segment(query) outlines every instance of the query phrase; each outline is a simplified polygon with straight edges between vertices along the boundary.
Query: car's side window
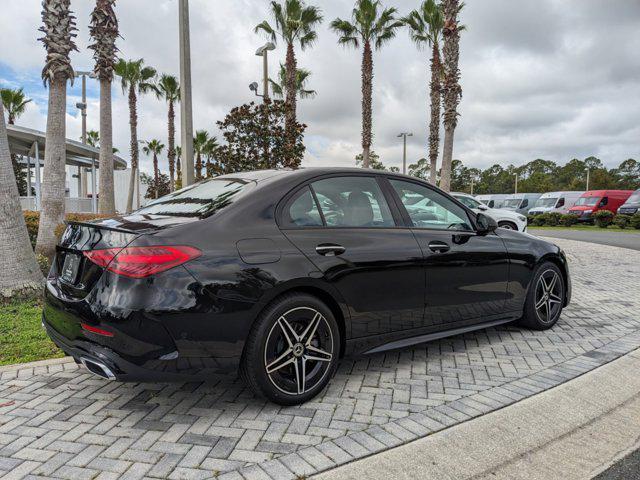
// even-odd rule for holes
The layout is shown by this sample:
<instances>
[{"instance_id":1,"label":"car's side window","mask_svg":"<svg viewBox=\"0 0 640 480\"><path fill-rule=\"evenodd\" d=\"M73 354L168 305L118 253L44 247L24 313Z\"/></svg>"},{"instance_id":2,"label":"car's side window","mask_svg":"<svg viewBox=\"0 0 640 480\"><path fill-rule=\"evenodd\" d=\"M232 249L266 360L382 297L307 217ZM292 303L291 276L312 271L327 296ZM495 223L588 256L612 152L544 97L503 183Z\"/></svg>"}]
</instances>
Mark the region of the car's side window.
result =
<instances>
[{"instance_id":1,"label":"car's side window","mask_svg":"<svg viewBox=\"0 0 640 480\"><path fill-rule=\"evenodd\" d=\"M480 203L473 199L465 196L456 196L455 198L465 205L466 206L472 209L478 208L480 204Z\"/></svg>"},{"instance_id":2,"label":"car's side window","mask_svg":"<svg viewBox=\"0 0 640 480\"><path fill-rule=\"evenodd\" d=\"M559 208L564 206L565 204L565 198L563 197L561 197L558 201L556 205L556 208Z\"/></svg>"},{"instance_id":3,"label":"car's side window","mask_svg":"<svg viewBox=\"0 0 640 480\"><path fill-rule=\"evenodd\" d=\"M447 197L432 189L418 184L398 180L390 179L391 184L404 206L414 226L418 228L464 230L473 230L465 210ZM414 201L417 196L421 197L418 201Z\"/></svg>"},{"instance_id":4,"label":"car's side window","mask_svg":"<svg viewBox=\"0 0 640 480\"><path fill-rule=\"evenodd\" d=\"M284 227L322 226L323 222L316 203L310 188L306 186L296 193L289 201L284 209Z\"/></svg>"},{"instance_id":5,"label":"car's side window","mask_svg":"<svg viewBox=\"0 0 640 480\"><path fill-rule=\"evenodd\" d=\"M375 178L359 176L351 177L332 177L313 182L311 186L316 196L327 226L332 227L394 227L395 223L387 202Z\"/></svg>"}]
</instances>

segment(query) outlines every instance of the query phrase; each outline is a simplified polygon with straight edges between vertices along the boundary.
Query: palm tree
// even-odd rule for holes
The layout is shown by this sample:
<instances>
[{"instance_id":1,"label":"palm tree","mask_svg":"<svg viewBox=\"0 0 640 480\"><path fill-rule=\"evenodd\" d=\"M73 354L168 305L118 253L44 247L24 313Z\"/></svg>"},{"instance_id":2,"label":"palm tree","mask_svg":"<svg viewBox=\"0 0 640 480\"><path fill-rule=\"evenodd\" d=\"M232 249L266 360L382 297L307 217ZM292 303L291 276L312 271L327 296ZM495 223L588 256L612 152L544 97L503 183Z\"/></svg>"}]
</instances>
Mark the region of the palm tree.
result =
<instances>
[{"instance_id":1,"label":"palm tree","mask_svg":"<svg viewBox=\"0 0 640 480\"><path fill-rule=\"evenodd\" d=\"M296 93L301 99L314 98L318 93L314 90L310 90L306 88L306 84L311 74L310 70L302 69L297 69L296 74ZM281 99L286 96L286 69L284 65L280 63L280 69L278 75L278 82L271 79L269 79L274 96Z\"/></svg>"},{"instance_id":2,"label":"palm tree","mask_svg":"<svg viewBox=\"0 0 640 480\"><path fill-rule=\"evenodd\" d=\"M144 67L144 59L124 61L124 59L120 59L114 68L115 73L121 78L121 84L123 93L128 93L130 119L129 117L130 127L131 174L127 201L126 212L131 213L133 206L133 199L136 180L137 176L139 155L137 135L137 98L138 94L145 94L154 89L154 80L156 76L156 70L151 67Z\"/></svg>"},{"instance_id":3,"label":"palm tree","mask_svg":"<svg viewBox=\"0 0 640 480\"><path fill-rule=\"evenodd\" d=\"M158 189L160 173L158 163L158 157L162 152L165 146L159 140L153 139L153 140L144 142L143 152L147 155L152 155L153 157L154 180L156 188L155 189L155 198L158 198Z\"/></svg>"},{"instance_id":4,"label":"palm tree","mask_svg":"<svg viewBox=\"0 0 640 480\"><path fill-rule=\"evenodd\" d=\"M95 148L99 148L100 142L100 135L98 131L94 130L91 130L87 131L87 144L90 146Z\"/></svg>"},{"instance_id":5,"label":"palm tree","mask_svg":"<svg viewBox=\"0 0 640 480\"><path fill-rule=\"evenodd\" d=\"M174 106L180 99L180 86L178 80L174 76L163 74L160 78L157 85L157 91L159 98L165 99L168 103L168 155L170 186L170 192L175 191L175 163L176 159L175 140L175 113Z\"/></svg>"},{"instance_id":6,"label":"palm tree","mask_svg":"<svg viewBox=\"0 0 640 480\"><path fill-rule=\"evenodd\" d=\"M204 150L207 161L206 166L206 177L209 178L220 174L221 170L217 160L216 159L215 164L212 160L217 156L217 152L219 145L217 141L217 137L214 136L209 138L209 139L205 146Z\"/></svg>"},{"instance_id":7,"label":"palm tree","mask_svg":"<svg viewBox=\"0 0 640 480\"><path fill-rule=\"evenodd\" d=\"M296 107L297 103L296 96L296 80L297 64L294 46L298 41L302 50L311 45L317 38L317 34L313 29L322 22L323 17L319 8L314 6L307 6L304 0L284 0L283 4L276 1L271 1L271 12L275 22L275 28L270 25L268 21L264 21L255 27L255 33L262 31L275 43L279 36L287 47L285 68L286 72L286 96L285 141L292 150L296 140ZM298 166L296 164L286 166Z\"/></svg>"},{"instance_id":8,"label":"palm tree","mask_svg":"<svg viewBox=\"0 0 640 480\"><path fill-rule=\"evenodd\" d=\"M182 188L181 162L182 151L181 146L177 146L175 147L176 155L176 187L178 188Z\"/></svg>"},{"instance_id":9,"label":"palm tree","mask_svg":"<svg viewBox=\"0 0 640 480\"><path fill-rule=\"evenodd\" d=\"M111 88L113 80L114 66L117 59L117 48L115 44L116 40L119 35L117 17L114 10L115 0L96 0L96 5L91 15L90 34L94 42L88 47L93 50L95 63L94 72L100 82L100 135L101 139L99 160L100 164L98 211L102 214L115 214L113 141Z\"/></svg>"},{"instance_id":10,"label":"palm tree","mask_svg":"<svg viewBox=\"0 0 640 480\"><path fill-rule=\"evenodd\" d=\"M8 124L13 125L18 118L25 112L27 104L33 101L25 96L22 88L18 89L7 89L0 89L0 95L2 103L8 115L7 120ZM27 192L27 187L26 176L22 169L18 163L16 154L11 154L11 160L20 196L24 196Z\"/></svg>"},{"instance_id":11,"label":"palm tree","mask_svg":"<svg viewBox=\"0 0 640 480\"><path fill-rule=\"evenodd\" d=\"M0 101L0 243L3 247L3 251L12 253L0 255L0 303L19 292L24 294L28 290L34 293L39 292L42 284L42 276L30 243L26 226L19 200L19 195L11 163L7 131L4 116L4 106Z\"/></svg>"},{"instance_id":12,"label":"palm tree","mask_svg":"<svg viewBox=\"0 0 640 480\"><path fill-rule=\"evenodd\" d=\"M383 9L380 1L366 0L357 0L352 13L352 22L338 18L331 23L331 27L339 36L338 44L358 48L361 41L363 45L362 74L362 130L363 168L369 168L370 160L370 152L372 140L372 110L373 64L372 43L377 51L390 40L395 37L397 28L403 23L395 18L397 11L394 7Z\"/></svg>"},{"instance_id":13,"label":"palm tree","mask_svg":"<svg viewBox=\"0 0 640 480\"><path fill-rule=\"evenodd\" d=\"M49 86L49 94L46 135L46 145L41 196L42 205L39 223L36 252L52 259L55 252L56 239L55 230L64 221L65 207L64 201L66 173L65 169L66 151L66 113L67 81L73 81L74 74L69 55L71 51L77 50L74 40L76 35L75 18L70 10L70 0L42 0L42 15L43 25L39 30L45 34L41 39L47 52L46 62L42 72L44 84Z\"/></svg>"},{"instance_id":14,"label":"palm tree","mask_svg":"<svg viewBox=\"0 0 640 480\"><path fill-rule=\"evenodd\" d=\"M443 29L444 43L443 47L444 67L444 75L443 98L444 112L443 118L445 134L441 172L440 188L446 191L450 191L454 134L457 123L457 107L463 94L459 83L460 71L458 67L459 59L459 43L461 27L458 22L458 15L462 7L459 0L443 0L444 25Z\"/></svg>"},{"instance_id":15,"label":"palm tree","mask_svg":"<svg viewBox=\"0 0 640 480\"><path fill-rule=\"evenodd\" d=\"M435 0L425 0L419 10L412 11L403 21L409 27L411 39L421 48L429 45L432 51L431 55L430 110L431 115L429 129L430 182L435 185L436 181L436 169L438 156L440 125L441 87L442 67L439 48L444 22L444 18L440 7Z\"/></svg>"},{"instance_id":16,"label":"palm tree","mask_svg":"<svg viewBox=\"0 0 640 480\"><path fill-rule=\"evenodd\" d=\"M203 164L202 159L203 155L206 155L208 150L209 146L210 139L209 134L206 130L197 130L193 140L194 148L194 152L196 156L195 169L195 180L199 181L203 179L202 172Z\"/></svg>"}]
</instances>

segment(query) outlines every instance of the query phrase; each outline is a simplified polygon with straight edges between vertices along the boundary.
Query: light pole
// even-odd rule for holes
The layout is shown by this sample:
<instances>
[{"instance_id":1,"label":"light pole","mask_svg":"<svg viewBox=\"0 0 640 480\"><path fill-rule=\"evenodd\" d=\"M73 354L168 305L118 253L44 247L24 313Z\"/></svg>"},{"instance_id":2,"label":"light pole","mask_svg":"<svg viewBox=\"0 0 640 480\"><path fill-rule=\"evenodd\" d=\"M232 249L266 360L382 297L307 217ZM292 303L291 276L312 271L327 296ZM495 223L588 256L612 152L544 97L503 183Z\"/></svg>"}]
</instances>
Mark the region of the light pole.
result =
<instances>
[{"instance_id":1,"label":"light pole","mask_svg":"<svg viewBox=\"0 0 640 480\"><path fill-rule=\"evenodd\" d=\"M473 176L471 179L470 192L470 194L473 195L474 181Z\"/></svg>"},{"instance_id":2,"label":"light pole","mask_svg":"<svg viewBox=\"0 0 640 480\"><path fill-rule=\"evenodd\" d=\"M267 101L269 97L269 82L268 59L268 51L272 51L275 50L275 46L272 42L268 42L256 51L256 56L261 56L263 59L263 101Z\"/></svg>"},{"instance_id":3,"label":"light pole","mask_svg":"<svg viewBox=\"0 0 640 480\"><path fill-rule=\"evenodd\" d=\"M406 168L407 146L407 137L409 137L413 136L413 133L403 132L404 133L400 133L397 137L399 138L403 137L403 174L406 174Z\"/></svg>"},{"instance_id":4,"label":"light pole","mask_svg":"<svg viewBox=\"0 0 640 480\"><path fill-rule=\"evenodd\" d=\"M586 191L590 190L589 189L590 177L590 169L588 168L586 168L586 174L587 172L586 181Z\"/></svg>"},{"instance_id":5,"label":"light pole","mask_svg":"<svg viewBox=\"0 0 640 480\"><path fill-rule=\"evenodd\" d=\"M518 175L516 172L515 177L515 192L513 193L517 194L518 192Z\"/></svg>"},{"instance_id":6,"label":"light pole","mask_svg":"<svg viewBox=\"0 0 640 480\"><path fill-rule=\"evenodd\" d=\"M81 77L82 81L82 102L76 103L76 107L81 111L82 121L82 143L86 145L87 143L87 111L86 88L86 78L96 78L96 75L90 71L75 71L75 78ZM78 193L78 197L85 198L87 194L87 177L85 169L79 166Z\"/></svg>"},{"instance_id":7,"label":"light pole","mask_svg":"<svg viewBox=\"0 0 640 480\"><path fill-rule=\"evenodd\" d=\"M179 35L180 53L181 117L182 179L182 188L194 183L195 177L193 154L193 122L192 99L191 69L190 46L189 17L189 7L188 0L179 0Z\"/></svg>"}]
</instances>

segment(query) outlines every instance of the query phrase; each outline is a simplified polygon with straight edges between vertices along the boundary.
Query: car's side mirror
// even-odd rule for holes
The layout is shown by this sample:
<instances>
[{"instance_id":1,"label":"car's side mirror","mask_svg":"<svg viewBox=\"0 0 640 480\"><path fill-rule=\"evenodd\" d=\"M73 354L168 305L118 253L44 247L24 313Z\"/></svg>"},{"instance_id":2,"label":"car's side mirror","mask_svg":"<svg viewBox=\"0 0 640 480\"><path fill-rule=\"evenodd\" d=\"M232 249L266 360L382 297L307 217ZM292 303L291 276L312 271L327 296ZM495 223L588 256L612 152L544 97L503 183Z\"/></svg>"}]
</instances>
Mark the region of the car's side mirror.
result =
<instances>
[{"instance_id":1,"label":"car's side mirror","mask_svg":"<svg viewBox=\"0 0 640 480\"><path fill-rule=\"evenodd\" d=\"M477 206L478 210L484 211L489 210L487 209L490 208L485 205L483 204L481 204Z\"/></svg>"},{"instance_id":2,"label":"car's side mirror","mask_svg":"<svg viewBox=\"0 0 640 480\"><path fill-rule=\"evenodd\" d=\"M477 233L481 235L485 235L490 233L494 231L498 228L498 224L494 219L483 213L478 213L476 217Z\"/></svg>"}]
</instances>

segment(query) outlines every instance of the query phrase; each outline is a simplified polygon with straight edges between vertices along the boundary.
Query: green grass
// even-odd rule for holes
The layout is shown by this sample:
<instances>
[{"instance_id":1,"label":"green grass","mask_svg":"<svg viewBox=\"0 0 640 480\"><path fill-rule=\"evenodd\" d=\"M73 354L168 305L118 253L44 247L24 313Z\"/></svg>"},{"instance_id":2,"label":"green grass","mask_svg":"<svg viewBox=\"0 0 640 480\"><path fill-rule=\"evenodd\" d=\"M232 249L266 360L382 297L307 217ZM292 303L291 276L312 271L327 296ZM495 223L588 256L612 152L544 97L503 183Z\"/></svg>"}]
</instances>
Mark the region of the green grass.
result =
<instances>
[{"instance_id":1,"label":"green grass","mask_svg":"<svg viewBox=\"0 0 640 480\"><path fill-rule=\"evenodd\" d=\"M639 234L640 230L632 228L621 229L618 227L612 225L606 228L601 228L594 225L575 225L570 227L560 226L540 226L528 225L527 229L535 230L539 229L550 230L565 230L596 231L605 232L634 233Z\"/></svg>"},{"instance_id":2,"label":"green grass","mask_svg":"<svg viewBox=\"0 0 640 480\"><path fill-rule=\"evenodd\" d=\"M63 352L58 349L47 336L41 325L42 305L36 301L18 302L0 306L0 366L54 358L59 358L64 356Z\"/></svg>"}]
</instances>

